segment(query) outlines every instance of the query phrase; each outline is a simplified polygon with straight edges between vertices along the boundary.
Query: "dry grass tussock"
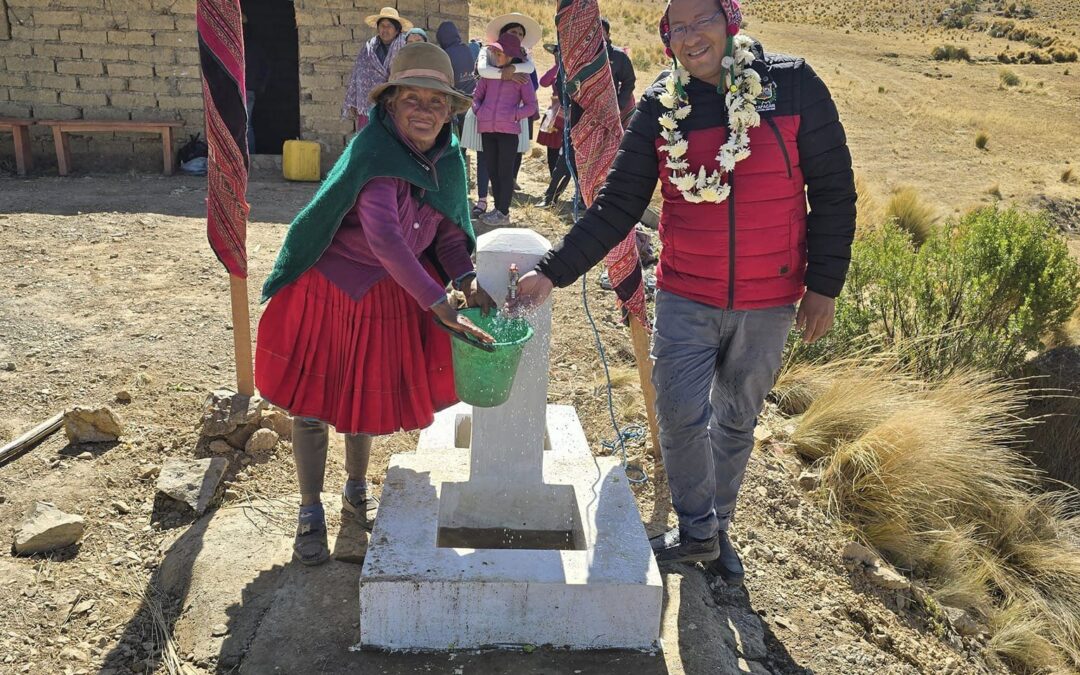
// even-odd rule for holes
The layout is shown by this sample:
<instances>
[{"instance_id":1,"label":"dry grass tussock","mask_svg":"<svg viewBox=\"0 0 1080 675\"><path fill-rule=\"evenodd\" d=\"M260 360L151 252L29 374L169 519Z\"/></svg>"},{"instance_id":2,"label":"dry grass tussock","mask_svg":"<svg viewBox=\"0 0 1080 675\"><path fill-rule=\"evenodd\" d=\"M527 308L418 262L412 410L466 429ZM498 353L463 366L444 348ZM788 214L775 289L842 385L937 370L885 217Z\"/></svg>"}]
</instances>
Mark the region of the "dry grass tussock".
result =
<instances>
[{"instance_id":1,"label":"dry grass tussock","mask_svg":"<svg viewBox=\"0 0 1080 675\"><path fill-rule=\"evenodd\" d=\"M909 187L903 187L896 190L890 198L886 206L885 213L886 217L893 220L911 235L916 244L920 245L927 240L938 222L938 217L933 207L926 203L920 196L916 189Z\"/></svg>"},{"instance_id":2,"label":"dry grass tussock","mask_svg":"<svg viewBox=\"0 0 1080 675\"><path fill-rule=\"evenodd\" d=\"M925 580L938 602L968 610L989 628L992 650L1016 669L1066 671L1080 667L1080 523L1075 492L1039 492L1040 475L1017 448L1031 422L1023 418L1028 392L1023 383L1005 382L974 371L957 371L933 383L909 375L887 357L795 365L782 374L776 391L782 411L798 415L790 442L796 453L822 467L823 495L829 512L854 526L863 539L896 565Z\"/></svg>"}]
</instances>

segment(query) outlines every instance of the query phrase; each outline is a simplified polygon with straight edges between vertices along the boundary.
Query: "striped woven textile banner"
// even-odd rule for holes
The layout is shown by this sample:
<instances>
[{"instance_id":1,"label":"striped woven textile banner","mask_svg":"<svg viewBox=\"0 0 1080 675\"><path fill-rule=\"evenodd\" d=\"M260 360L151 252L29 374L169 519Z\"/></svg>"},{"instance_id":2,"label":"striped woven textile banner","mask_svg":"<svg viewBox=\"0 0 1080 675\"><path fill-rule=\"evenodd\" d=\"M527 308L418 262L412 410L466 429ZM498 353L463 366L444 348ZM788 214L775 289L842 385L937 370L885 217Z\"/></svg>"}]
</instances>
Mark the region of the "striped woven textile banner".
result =
<instances>
[{"instance_id":1,"label":"striped woven textile banner","mask_svg":"<svg viewBox=\"0 0 1080 675\"><path fill-rule=\"evenodd\" d=\"M210 246L231 275L247 278L246 227L249 209L246 199L248 174L247 115L245 104L245 73L242 19L239 0L197 0L197 27L203 88L208 156L207 230Z\"/></svg>"},{"instance_id":2,"label":"striped woven textile banner","mask_svg":"<svg viewBox=\"0 0 1080 675\"><path fill-rule=\"evenodd\" d=\"M580 118L574 123L571 132L579 186L586 205L592 205L616 156L623 132L622 123L602 29L597 0L560 0L556 20L560 51L566 79L566 89L571 99L581 110ZM645 326L650 326L646 312L642 272L634 231L610 252L604 261L612 285L622 305Z\"/></svg>"}]
</instances>

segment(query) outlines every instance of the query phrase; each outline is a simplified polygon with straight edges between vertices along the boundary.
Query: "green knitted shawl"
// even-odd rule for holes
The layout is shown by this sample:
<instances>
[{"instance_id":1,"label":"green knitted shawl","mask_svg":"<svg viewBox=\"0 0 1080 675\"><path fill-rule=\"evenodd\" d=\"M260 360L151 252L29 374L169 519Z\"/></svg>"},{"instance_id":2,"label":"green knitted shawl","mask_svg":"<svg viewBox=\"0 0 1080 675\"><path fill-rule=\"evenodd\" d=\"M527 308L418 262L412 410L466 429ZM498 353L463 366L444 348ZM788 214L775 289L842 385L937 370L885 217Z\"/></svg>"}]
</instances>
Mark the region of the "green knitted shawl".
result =
<instances>
[{"instance_id":1,"label":"green knitted shawl","mask_svg":"<svg viewBox=\"0 0 1080 675\"><path fill-rule=\"evenodd\" d=\"M428 163L408 149L392 128L392 123L379 106L369 112L370 122L353 138L328 174L313 199L292 222L271 272L262 287L262 302L266 301L284 286L294 281L319 260L332 241L346 214L354 206L360 191L370 180L380 177L400 178L412 184L414 193L420 192L419 199L456 223L468 236L470 254L475 249L475 237L470 218L465 167L457 136L450 131L450 141L435 164L435 172L431 171Z\"/></svg>"}]
</instances>

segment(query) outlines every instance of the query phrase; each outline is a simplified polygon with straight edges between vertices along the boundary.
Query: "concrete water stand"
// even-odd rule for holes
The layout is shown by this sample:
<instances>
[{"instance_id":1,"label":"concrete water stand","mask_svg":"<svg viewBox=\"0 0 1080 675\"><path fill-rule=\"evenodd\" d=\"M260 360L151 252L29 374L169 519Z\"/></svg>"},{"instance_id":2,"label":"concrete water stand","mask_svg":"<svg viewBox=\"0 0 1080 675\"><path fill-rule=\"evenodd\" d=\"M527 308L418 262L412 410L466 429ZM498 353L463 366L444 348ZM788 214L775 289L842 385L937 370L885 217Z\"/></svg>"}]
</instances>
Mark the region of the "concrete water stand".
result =
<instances>
[{"instance_id":1,"label":"concrete water stand","mask_svg":"<svg viewBox=\"0 0 1080 675\"><path fill-rule=\"evenodd\" d=\"M462 404L439 414L434 425L422 433L416 452L393 455L384 484L379 513L360 579L361 645L366 648L447 650L509 645L548 645L577 649L652 648L659 638L663 585L625 475L616 458L593 458L573 407L546 405L551 315L550 301L529 317L537 335L526 347L509 402L496 408L473 408ZM478 248L478 277L481 285L502 305L511 263L529 271L550 246L544 238L530 230L502 229L481 236Z\"/></svg>"}]
</instances>

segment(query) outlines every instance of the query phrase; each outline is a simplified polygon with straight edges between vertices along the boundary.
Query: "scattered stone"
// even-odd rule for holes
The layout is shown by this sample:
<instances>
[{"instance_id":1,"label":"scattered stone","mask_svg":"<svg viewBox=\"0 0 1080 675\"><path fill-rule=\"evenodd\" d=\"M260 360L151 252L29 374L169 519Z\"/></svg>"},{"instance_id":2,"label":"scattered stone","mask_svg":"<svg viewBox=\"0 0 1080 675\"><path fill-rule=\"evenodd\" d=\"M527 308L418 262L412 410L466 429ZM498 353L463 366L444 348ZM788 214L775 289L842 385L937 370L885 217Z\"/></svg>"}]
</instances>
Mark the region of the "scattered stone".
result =
<instances>
[{"instance_id":1,"label":"scattered stone","mask_svg":"<svg viewBox=\"0 0 1080 675\"><path fill-rule=\"evenodd\" d=\"M239 426L250 425L258 428L262 411L269 405L259 397L247 397L224 389L211 392L205 400L201 422L202 435L209 437L223 437L235 432Z\"/></svg>"},{"instance_id":2,"label":"scattered stone","mask_svg":"<svg viewBox=\"0 0 1080 675\"><path fill-rule=\"evenodd\" d=\"M986 627L981 624L970 612L963 609L944 605L943 609L950 623L956 632L962 636L967 637L973 637L986 632Z\"/></svg>"},{"instance_id":3,"label":"scattered stone","mask_svg":"<svg viewBox=\"0 0 1080 675\"><path fill-rule=\"evenodd\" d=\"M61 658L70 661L74 661L85 662L89 660L89 656L84 652L74 647L66 647L60 653Z\"/></svg>"},{"instance_id":4,"label":"scattered stone","mask_svg":"<svg viewBox=\"0 0 1080 675\"><path fill-rule=\"evenodd\" d=\"M757 494L762 498L767 498L769 494L768 489L764 486L758 486L756 489Z\"/></svg>"},{"instance_id":5,"label":"scattered stone","mask_svg":"<svg viewBox=\"0 0 1080 675\"><path fill-rule=\"evenodd\" d=\"M273 449L277 444L279 440L278 433L268 428L260 428L250 437L245 446L245 451L249 453L267 452Z\"/></svg>"},{"instance_id":6,"label":"scattered stone","mask_svg":"<svg viewBox=\"0 0 1080 675\"><path fill-rule=\"evenodd\" d=\"M212 627L211 634L214 637L223 637L229 633L229 629L227 625L223 624L217 624Z\"/></svg>"},{"instance_id":7,"label":"scattered stone","mask_svg":"<svg viewBox=\"0 0 1080 675\"><path fill-rule=\"evenodd\" d=\"M140 479L145 480L149 480L157 477L160 473L160 467L153 464L145 464L140 467L139 474Z\"/></svg>"},{"instance_id":8,"label":"scattered stone","mask_svg":"<svg viewBox=\"0 0 1080 675\"><path fill-rule=\"evenodd\" d=\"M226 489L224 493L224 499L232 501L241 499L241 496L238 491L231 489Z\"/></svg>"},{"instance_id":9,"label":"scattered stone","mask_svg":"<svg viewBox=\"0 0 1080 675\"><path fill-rule=\"evenodd\" d=\"M292 434L292 418L284 411L277 409L270 409L263 413L260 425L264 428L271 429L277 433L281 439L291 440Z\"/></svg>"},{"instance_id":10,"label":"scattered stone","mask_svg":"<svg viewBox=\"0 0 1080 675\"><path fill-rule=\"evenodd\" d=\"M158 491L173 499L189 505L198 516L204 513L214 497L227 467L227 462L222 456L197 460L177 458L170 459L161 470L157 483Z\"/></svg>"},{"instance_id":11,"label":"scattered stone","mask_svg":"<svg viewBox=\"0 0 1080 675\"><path fill-rule=\"evenodd\" d=\"M792 621L785 617L780 615L777 615L772 618L772 622L779 626L788 630L796 630Z\"/></svg>"},{"instance_id":12,"label":"scattered stone","mask_svg":"<svg viewBox=\"0 0 1080 675\"><path fill-rule=\"evenodd\" d=\"M71 615L74 616L78 616L89 612L95 606L95 600L91 599L87 599L77 604L72 610Z\"/></svg>"},{"instance_id":13,"label":"scattered stone","mask_svg":"<svg viewBox=\"0 0 1080 675\"><path fill-rule=\"evenodd\" d=\"M880 560L874 552L865 546L857 542L851 541L843 549L842 556L845 561L857 562L870 567L875 567L879 564Z\"/></svg>"},{"instance_id":14,"label":"scattered stone","mask_svg":"<svg viewBox=\"0 0 1080 675\"><path fill-rule=\"evenodd\" d=\"M911 582L905 577L890 566L882 562L879 566L867 569L867 576L872 583L881 588L889 590L905 590L911 587Z\"/></svg>"},{"instance_id":15,"label":"scattered stone","mask_svg":"<svg viewBox=\"0 0 1080 675\"><path fill-rule=\"evenodd\" d=\"M218 455L230 454L234 449L229 443L221 439L213 440L209 445L209 449L213 454Z\"/></svg>"},{"instance_id":16,"label":"scattered stone","mask_svg":"<svg viewBox=\"0 0 1080 675\"><path fill-rule=\"evenodd\" d=\"M86 450L86 452L80 453L77 457L77 459L82 460L94 460L94 454Z\"/></svg>"},{"instance_id":17,"label":"scattered stone","mask_svg":"<svg viewBox=\"0 0 1080 675\"><path fill-rule=\"evenodd\" d=\"M12 362L4 362L0 368L4 371L10 372L14 372L16 369L16 364Z\"/></svg>"},{"instance_id":18,"label":"scattered stone","mask_svg":"<svg viewBox=\"0 0 1080 675\"><path fill-rule=\"evenodd\" d=\"M803 490L810 491L814 491L821 485L821 470L816 470L808 469L801 472L798 478L798 483Z\"/></svg>"},{"instance_id":19,"label":"scattered stone","mask_svg":"<svg viewBox=\"0 0 1080 675\"><path fill-rule=\"evenodd\" d=\"M65 413L64 420L64 429L69 442L73 444L116 441L123 432L123 425L117 415L107 406L96 409L78 406Z\"/></svg>"},{"instance_id":20,"label":"scattered stone","mask_svg":"<svg viewBox=\"0 0 1080 675\"><path fill-rule=\"evenodd\" d=\"M85 527L83 517L64 513L51 503L38 501L29 508L15 531L15 552L20 555L30 555L57 550L74 544L82 537Z\"/></svg>"},{"instance_id":21,"label":"scattered stone","mask_svg":"<svg viewBox=\"0 0 1080 675\"><path fill-rule=\"evenodd\" d=\"M125 502L120 500L116 500L111 503L112 508L116 510L120 514L127 514L131 512L131 507Z\"/></svg>"},{"instance_id":22,"label":"scattered stone","mask_svg":"<svg viewBox=\"0 0 1080 675\"><path fill-rule=\"evenodd\" d=\"M248 441L255 432L261 428L256 425L252 424L246 424L238 427L231 433L225 436L225 440L235 449L242 450L245 448Z\"/></svg>"},{"instance_id":23,"label":"scattered stone","mask_svg":"<svg viewBox=\"0 0 1080 675\"><path fill-rule=\"evenodd\" d=\"M127 390L118 390L115 395L115 400L117 403L126 404L131 403L132 399L131 393Z\"/></svg>"}]
</instances>

